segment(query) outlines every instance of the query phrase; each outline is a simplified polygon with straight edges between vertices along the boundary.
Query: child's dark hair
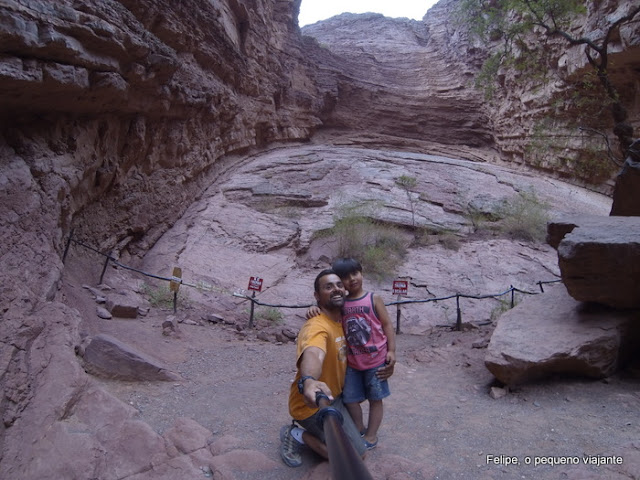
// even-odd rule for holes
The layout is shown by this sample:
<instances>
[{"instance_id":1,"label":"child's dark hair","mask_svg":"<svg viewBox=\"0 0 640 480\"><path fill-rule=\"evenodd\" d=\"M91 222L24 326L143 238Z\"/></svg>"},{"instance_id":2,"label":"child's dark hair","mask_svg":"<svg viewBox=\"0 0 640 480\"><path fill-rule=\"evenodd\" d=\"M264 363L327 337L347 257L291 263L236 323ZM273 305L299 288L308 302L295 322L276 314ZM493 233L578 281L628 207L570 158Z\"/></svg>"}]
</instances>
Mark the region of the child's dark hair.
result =
<instances>
[{"instance_id":1,"label":"child's dark hair","mask_svg":"<svg viewBox=\"0 0 640 480\"><path fill-rule=\"evenodd\" d=\"M357 271L362 273L362 267L360 263L356 260L352 258L342 258L335 261L332 266L332 270L341 278L342 278L352 273Z\"/></svg>"}]
</instances>

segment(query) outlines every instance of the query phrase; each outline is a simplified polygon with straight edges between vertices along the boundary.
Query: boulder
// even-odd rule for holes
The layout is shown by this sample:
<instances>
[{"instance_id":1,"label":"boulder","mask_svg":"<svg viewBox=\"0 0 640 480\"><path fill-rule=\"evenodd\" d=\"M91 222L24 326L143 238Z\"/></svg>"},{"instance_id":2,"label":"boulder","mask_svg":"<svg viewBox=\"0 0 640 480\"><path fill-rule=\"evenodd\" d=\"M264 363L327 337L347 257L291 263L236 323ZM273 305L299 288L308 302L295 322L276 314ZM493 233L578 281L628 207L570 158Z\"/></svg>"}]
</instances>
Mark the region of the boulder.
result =
<instances>
[{"instance_id":1,"label":"boulder","mask_svg":"<svg viewBox=\"0 0 640 480\"><path fill-rule=\"evenodd\" d=\"M630 147L630 152L621 170L618 174L616 178L613 196L613 201L610 216L640 216L640 140L636 140Z\"/></svg>"},{"instance_id":2,"label":"boulder","mask_svg":"<svg viewBox=\"0 0 640 480\"><path fill-rule=\"evenodd\" d=\"M114 294L108 296L106 302L106 308L113 316L123 318L137 318L138 314L138 310L142 303L142 300L134 294L125 292L122 292Z\"/></svg>"},{"instance_id":3,"label":"boulder","mask_svg":"<svg viewBox=\"0 0 640 480\"><path fill-rule=\"evenodd\" d=\"M640 217L614 217L582 216L550 223L548 229L548 242L557 248L559 266L563 281L570 295L577 300L601 303L616 308L640 308Z\"/></svg>"},{"instance_id":4,"label":"boulder","mask_svg":"<svg viewBox=\"0 0 640 480\"><path fill-rule=\"evenodd\" d=\"M519 384L554 374L564 374L595 378L602 378L614 373L640 344L640 311L610 309L604 306L579 302L569 296L564 286L556 285L543 294L525 298L521 303L501 316L490 341L485 359L485 365L496 378L507 385Z\"/></svg>"},{"instance_id":5,"label":"boulder","mask_svg":"<svg viewBox=\"0 0 640 480\"><path fill-rule=\"evenodd\" d=\"M168 370L156 360L111 336L101 333L92 339L84 352L85 367L90 373L104 377L125 380L170 381L179 379L178 375Z\"/></svg>"}]
</instances>

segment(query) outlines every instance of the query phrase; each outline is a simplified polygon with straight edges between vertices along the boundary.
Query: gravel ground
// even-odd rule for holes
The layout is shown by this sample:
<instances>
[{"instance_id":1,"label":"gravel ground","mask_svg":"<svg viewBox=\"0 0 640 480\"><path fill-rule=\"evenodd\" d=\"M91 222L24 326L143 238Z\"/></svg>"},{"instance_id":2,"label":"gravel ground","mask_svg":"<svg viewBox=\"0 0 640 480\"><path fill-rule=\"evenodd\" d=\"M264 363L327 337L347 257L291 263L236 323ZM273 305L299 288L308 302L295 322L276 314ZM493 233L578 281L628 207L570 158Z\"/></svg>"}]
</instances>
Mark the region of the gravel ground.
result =
<instances>
[{"instance_id":1,"label":"gravel ground","mask_svg":"<svg viewBox=\"0 0 640 480\"><path fill-rule=\"evenodd\" d=\"M558 378L520 387L500 398L493 398L489 393L495 381L483 364L485 348L475 348L490 336L493 326L488 325L459 332L437 327L427 335L398 335L398 367L391 381L392 394L385 403L385 417L380 431L378 448L369 453L366 463L375 478L412 479L587 479L592 478L637 479L640 467L640 381L636 371L629 369L604 381ZM138 321L114 319L100 323L100 330L126 339L130 343L159 358L183 377L183 381L158 383L101 381L105 387L122 400L138 409L139 417L161 434L179 416L189 417L210 430L215 436L230 435L240 440L244 448L260 452L279 463L279 427L288 422L287 404L288 386L294 375L294 343L278 344L256 340L253 332L247 336L239 334L234 327L220 324L194 325L180 324L180 337L163 337L160 325L169 312L152 310L148 317ZM294 470L283 465L275 471L247 478L272 478L276 479L321 478L328 468L307 452L303 467ZM621 465L590 465L601 458ZM200 318L197 308L188 312L188 316Z\"/></svg>"}]
</instances>

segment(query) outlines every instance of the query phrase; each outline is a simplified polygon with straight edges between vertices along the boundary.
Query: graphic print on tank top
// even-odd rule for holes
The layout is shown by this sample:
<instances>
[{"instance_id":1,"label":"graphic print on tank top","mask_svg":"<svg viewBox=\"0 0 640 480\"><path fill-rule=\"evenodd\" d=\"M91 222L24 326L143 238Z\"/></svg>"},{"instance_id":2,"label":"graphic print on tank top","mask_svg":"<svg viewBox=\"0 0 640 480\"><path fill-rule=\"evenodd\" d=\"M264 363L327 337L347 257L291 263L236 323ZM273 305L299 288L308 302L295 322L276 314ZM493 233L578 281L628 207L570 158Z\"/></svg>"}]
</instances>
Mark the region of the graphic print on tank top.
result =
<instances>
[{"instance_id":1,"label":"graphic print on tank top","mask_svg":"<svg viewBox=\"0 0 640 480\"><path fill-rule=\"evenodd\" d=\"M367 344L371 338L371 327L366 318L355 313L347 316L345 320L346 330L345 328L347 342L350 348L354 348L361 347Z\"/></svg>"}]
</instances>

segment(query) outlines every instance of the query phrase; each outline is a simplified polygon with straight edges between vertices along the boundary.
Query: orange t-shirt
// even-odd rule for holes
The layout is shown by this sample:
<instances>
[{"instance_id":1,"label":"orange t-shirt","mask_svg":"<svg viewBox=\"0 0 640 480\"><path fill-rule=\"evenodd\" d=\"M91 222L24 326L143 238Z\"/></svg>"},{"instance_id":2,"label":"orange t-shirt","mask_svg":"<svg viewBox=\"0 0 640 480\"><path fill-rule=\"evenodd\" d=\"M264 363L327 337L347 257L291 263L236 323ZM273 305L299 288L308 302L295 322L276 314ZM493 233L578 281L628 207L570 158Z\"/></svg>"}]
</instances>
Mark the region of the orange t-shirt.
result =
<instances>
[{"instance_id":1,"label":"orange t-shirt","mask_svg":"<svg viewBox=\"0 0 640 480\"><path fill-rule=\"evenodd\" d=\"M297 346L297 364L299 365L302 354L306 348L313 346L319 348L325 352L321 375L319 379L328 385L334 398L341 394L344 383L346 368L346 343L341 322L333 321L323 313L306 321L298 335ZM300 376L299 369L290 389L289 402L289 412L294 420L304 420L317 412L317 408L312 409L304 403L303 395L299 393L297 383Z\"/></svg>"}]
</instances>

